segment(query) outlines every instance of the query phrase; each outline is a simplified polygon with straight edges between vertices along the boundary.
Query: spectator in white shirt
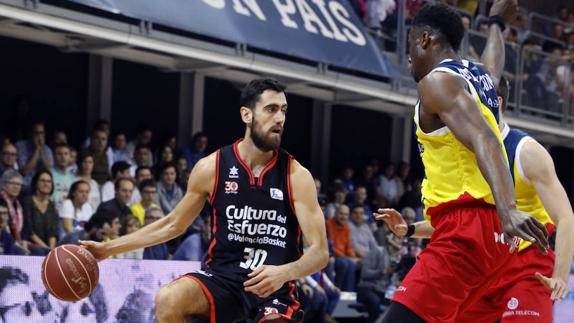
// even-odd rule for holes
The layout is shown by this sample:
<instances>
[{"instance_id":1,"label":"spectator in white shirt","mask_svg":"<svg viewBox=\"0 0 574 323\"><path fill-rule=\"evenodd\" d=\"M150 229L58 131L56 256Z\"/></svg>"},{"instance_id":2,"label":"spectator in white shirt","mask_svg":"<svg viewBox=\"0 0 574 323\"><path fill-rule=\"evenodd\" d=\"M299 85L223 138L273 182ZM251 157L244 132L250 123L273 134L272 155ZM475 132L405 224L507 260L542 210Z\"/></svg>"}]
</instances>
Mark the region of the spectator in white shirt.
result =
<instances>
[{"instance_id":1,"label":"spectator in white shirt","mask_svg":"<svg viewBox=\"0 0 574 323\"><path fill-rule=\"evenodd\" d=\"M68 197L64 202L59 212L59 217L62 218L63 230L66 234L76 229L81 230L86 222L93 216L93 210L89 204L88 199L90 191L90 186L88 182L80 180L73 183L70 189Z\"/></svg>"}]
</instances>

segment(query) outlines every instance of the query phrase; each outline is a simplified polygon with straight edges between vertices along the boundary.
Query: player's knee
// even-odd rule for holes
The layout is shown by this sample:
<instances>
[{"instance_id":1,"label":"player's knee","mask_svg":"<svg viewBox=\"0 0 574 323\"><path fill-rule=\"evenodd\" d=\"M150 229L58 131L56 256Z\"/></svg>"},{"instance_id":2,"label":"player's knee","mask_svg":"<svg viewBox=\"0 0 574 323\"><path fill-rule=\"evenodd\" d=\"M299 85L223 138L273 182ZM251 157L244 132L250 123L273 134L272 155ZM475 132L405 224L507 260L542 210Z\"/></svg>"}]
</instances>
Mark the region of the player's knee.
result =
<instances>
[{"instance_id":1,"label":"player's knee","mask_svg":"<svg viewBox=\"0 0 574 323\"><path fill-rule=\"evenodd\" d=\"M169 287L162 287L157 293L155 298L156 316L160 322L167 321L175 315L179 316L177 312L177 296L173 293L169 291Z\"/></svg>"}]
</instances>

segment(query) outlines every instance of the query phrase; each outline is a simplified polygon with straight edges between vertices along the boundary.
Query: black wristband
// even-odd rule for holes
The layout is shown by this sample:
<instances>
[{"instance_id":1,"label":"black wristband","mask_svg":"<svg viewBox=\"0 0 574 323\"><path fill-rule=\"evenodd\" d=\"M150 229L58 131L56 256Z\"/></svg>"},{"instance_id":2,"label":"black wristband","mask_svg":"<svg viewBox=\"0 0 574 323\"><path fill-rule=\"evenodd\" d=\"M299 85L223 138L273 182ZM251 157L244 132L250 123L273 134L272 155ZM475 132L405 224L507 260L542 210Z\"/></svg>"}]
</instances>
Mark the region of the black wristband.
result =
<instances>
[{"instance_id":1,"label":"black wristband","mask_svg":"<svg viewBox=\"0 0 574 323\"><path fill-rule=\"evenodd\" d=\"M501 31L505 31L506 27L506 26L502 17L496 15L494 16L489 16L488 19L488 25L496 24L500 26Z\"/></svg>"},{"instance_id":2,"label":"black wristband","mask_svg":"<svg viewBox=\"0 0 574 323\"><path fill-rule=\"evenodd\" d=\"M407 226L407 232L405 236L407 237L411 237L415 232L415 225L413 224L411 224Z\"/></svg>"}]
</instances>

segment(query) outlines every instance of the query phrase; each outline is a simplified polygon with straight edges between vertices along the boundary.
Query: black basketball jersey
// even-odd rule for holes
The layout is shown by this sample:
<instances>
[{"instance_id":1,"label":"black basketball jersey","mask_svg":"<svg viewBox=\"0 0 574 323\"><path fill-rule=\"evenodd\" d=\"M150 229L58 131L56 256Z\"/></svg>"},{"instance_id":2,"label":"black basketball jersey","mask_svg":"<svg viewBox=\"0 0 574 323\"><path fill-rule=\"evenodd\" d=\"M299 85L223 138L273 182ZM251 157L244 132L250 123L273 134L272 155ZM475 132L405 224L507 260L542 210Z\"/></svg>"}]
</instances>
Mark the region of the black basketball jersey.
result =
<instances>
[{"instance_id":1,"label":"black basketball jersey","mask_svg":"<svg viewBox=\"0 0 574 323\"><path fill-rule=\"evenodd\" d=\"M292 156L281 149L276 150L273 158L256 178L243 160L239 157L238 146L239 140L234 144L221 148L217 153L215 186L210 201L212 208L212 231L213 235L204 264L213 271L245 275L261 265L281 265L298 260L302 253L301 232L295 213L292 198L289 172Z\"/></svg>"}]
</instances>

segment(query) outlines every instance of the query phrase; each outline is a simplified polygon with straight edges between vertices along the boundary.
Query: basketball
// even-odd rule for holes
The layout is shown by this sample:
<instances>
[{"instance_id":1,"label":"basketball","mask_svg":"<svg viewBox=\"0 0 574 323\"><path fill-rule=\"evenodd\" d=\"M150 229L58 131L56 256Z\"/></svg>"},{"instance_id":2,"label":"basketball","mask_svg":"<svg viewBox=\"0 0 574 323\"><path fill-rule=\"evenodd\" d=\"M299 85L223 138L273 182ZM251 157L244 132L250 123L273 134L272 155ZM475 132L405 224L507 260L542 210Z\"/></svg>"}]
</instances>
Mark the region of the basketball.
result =
<instances>
[{"instance_id":1,"label":"basketball","mask_svg":"<svg viewBox=\"0 0 574 323\"><path fill-rule=\"evenodd\" d=\"M68 301L77 301L90 295L97 285L99 277L99 268L96 260L90 252L84 248L75 245L67 244L58 247L51 251L45 258L42 264L42 279L45 287L51 295L61 300Z\"/></svg>"}]
</instances>

